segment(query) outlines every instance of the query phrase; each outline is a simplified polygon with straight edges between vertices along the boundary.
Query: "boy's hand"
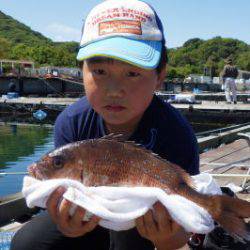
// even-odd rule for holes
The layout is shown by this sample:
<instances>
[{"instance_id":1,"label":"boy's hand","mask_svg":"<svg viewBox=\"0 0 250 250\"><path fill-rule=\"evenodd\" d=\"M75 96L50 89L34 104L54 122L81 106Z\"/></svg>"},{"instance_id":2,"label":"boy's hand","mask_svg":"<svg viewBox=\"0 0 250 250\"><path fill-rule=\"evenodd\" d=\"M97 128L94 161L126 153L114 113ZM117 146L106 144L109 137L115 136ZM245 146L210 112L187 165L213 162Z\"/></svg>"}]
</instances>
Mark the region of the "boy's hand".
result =
<instances>
[{"instance_id":1,"label":"boy's hand","mask_svg":"<svg viewBox=\"0 0 250 250\"><path fill-rule=\"evenodd\" d=\"M69 214L69 210L71 206L71 202L70 202L65 199L61 199L63 194L66 190L64 188L60 187L51 194L47 202L47 209L54 223L57 224L58 228L65 236L70 237L75 237L82 236L87 233L93 230L98 224L100 218L94 216L87 222L81 221L85 213L85 210L79 207L75 211L74 215L70 216Z\"/></svg>"},{"instance_id":2,"label":"boy's hand","mask_svg":"<svg viewBox=\"0 0 250 250\"><path fill-rule=\"evenodd\" d=\"M184 229L171 219L171 217L165 207L161 203L157 202L154 206L154 216L152 210L150 210L143 216L137 219L136 222L137 229L141 236L151 241L155 246L159 250L177 249L181 247L186 244L190 236Z\"/></svg>"}]
</instances>

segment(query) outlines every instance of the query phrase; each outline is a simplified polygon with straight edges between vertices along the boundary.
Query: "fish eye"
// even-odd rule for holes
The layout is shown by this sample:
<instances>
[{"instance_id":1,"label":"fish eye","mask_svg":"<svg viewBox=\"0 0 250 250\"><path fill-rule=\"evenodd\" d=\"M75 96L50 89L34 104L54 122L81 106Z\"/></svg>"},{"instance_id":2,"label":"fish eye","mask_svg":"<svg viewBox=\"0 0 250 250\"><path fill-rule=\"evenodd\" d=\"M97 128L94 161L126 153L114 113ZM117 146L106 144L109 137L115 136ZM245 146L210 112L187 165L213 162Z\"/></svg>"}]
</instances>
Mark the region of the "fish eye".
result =
<instances>
[{"instance_id":1,"label":"fish eye","mask_svg":"<svg viewBox=\"0 0 250 250\"><path fill-rule=\"evenodd\" d=\"M63 167L63 161L62 157L58 156L54 156L53 159L53 166L55 169L59 169Z\"/></svg>"}]
</instances>

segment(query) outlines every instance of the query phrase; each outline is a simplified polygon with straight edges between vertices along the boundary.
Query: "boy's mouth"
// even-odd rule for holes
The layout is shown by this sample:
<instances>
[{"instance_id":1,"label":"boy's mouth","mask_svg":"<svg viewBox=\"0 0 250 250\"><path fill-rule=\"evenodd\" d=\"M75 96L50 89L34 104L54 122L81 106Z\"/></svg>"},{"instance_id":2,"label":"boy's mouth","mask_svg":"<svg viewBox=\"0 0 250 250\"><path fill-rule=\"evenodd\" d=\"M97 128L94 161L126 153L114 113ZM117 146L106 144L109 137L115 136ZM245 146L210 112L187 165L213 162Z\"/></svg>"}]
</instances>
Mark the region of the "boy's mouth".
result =
<instances>
[{"instance_id":1,"label":"boy's mouth","mask_svg":"<svg viewBox=\"0 0 250 250\"><path fill-rule=\"evenodd\" d=\"M124 110L126 108L124 106L116 105L106 105L105 108L106 110L114 112L119 112Z\"/></svg>"}]
</instances>

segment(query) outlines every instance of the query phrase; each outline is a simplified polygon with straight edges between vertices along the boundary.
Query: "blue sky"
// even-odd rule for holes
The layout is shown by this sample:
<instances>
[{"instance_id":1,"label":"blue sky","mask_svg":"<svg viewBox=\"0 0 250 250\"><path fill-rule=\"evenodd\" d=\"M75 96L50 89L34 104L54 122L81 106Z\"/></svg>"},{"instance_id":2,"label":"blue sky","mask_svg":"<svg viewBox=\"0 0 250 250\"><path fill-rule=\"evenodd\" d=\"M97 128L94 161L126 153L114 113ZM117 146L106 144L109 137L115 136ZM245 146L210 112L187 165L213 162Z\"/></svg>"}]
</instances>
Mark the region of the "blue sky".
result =
<instances>
[{"instance_id":1,"label":"blue sky","mask_svg":"<svg viewBox=\"0 0 250 250\"><path fill-rule=\"evenodd\" d=\"M202 39L208 39L217 36L236 38L250 44L250 0L155 0L148 0L147 2L154 6L162 21L165 29L165 34L167 42L167 46L171 48L181 46L187 40L191 38L198 37ZM18 20L24 23L32 28L55 41L79 41L83 20L92 7L101 2L101 0L76 0L72 1L46 0L39 1L33 0L0 0L0 10Z\"/></svg>"}]
</instances>

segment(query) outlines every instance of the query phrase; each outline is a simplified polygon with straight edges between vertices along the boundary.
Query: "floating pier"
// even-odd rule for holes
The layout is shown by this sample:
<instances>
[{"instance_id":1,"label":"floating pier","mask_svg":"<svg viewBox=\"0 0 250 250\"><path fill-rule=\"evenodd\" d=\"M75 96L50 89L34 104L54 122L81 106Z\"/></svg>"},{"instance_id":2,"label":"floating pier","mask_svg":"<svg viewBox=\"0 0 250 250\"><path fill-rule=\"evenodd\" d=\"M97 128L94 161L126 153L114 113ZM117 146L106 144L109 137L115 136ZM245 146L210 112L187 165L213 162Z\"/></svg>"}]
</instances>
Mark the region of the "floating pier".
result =
<instances>
[{"instance_id":1,"label":"floating pier","mask_svg":"<svg viewBox=\"0 0 250 250\"><path fill-rule=\"evenodd\" d=\"M250 188L250 153L250 149L249 142L245 139L239 139L229 144L225 144L215 149L210 150L201 154L200 157L200 171L208 173L213 175L217 182L221 186L228 186L232 188L241 192L237 194L238 197L250 201L250 194L249 196Z\"/></svg>"},{"instance_id":2,"label":"floating pier","mask_svg":"<svg viewBox=\"0 0 250 250\"><path fill-rule=\"evenodd\" d=\"M15 91L19 93L20 96L35 96L39 97L40 96L47 97L51 96L64 97L73 96L78 97L83 95L84 91L83 87L82 80L68 79L67 78L53 77L48 78L42 77L34 77L22 76L18 77L8 76L0 76L0 95L6 95L9 90L9 84L12 83L15 85Z\"/></svg>"},{"instance_id":3,"label":"floating pier","mask_svg":"<svg viewBox=\"0 0 250 250\"><path fill-rule=\"evenodd\" d=\"M250 105L239 101L236 105L232 104L228 104L224 101L219 102L211 101L203 101L199 104L185 103L187 104L179 103L172 103L172 105L182 112L182 113L188 120L193 122L202 126L206 123L214 124L216 128L216 124L220 123L224 126L223 124L234 124L245 123L250 121ZM79 99L78 97L74 98L60 97L22 97L10 99L5 98L1 97L0 100L0 118L5 116L21 114L24 116L25 112L28 114L40 109L44 110L48 113L49 117L51 113L54 118L66 107ZM164 95L158 95L159 97L165 99ZM249 96L250 99L250 93Z\"/></svg>"}]
</instances>

